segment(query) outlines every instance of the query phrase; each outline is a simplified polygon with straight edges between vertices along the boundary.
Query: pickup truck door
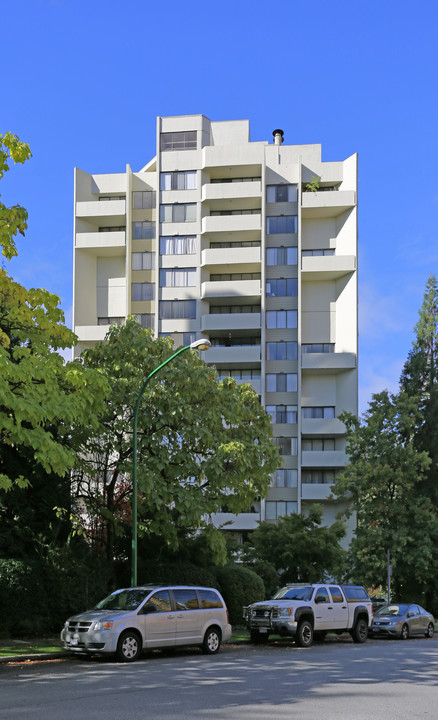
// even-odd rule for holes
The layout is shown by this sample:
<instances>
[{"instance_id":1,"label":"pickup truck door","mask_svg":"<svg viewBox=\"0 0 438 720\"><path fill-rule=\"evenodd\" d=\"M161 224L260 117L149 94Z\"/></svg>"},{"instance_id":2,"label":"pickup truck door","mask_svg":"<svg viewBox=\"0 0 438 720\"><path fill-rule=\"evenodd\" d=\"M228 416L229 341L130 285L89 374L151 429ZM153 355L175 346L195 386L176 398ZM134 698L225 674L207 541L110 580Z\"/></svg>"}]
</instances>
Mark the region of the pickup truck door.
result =
<instances>
[{"instance_id":1,"label":"pickup truck door","mask_svg":"<svg viewBox=\"0 0 438 720\"><path fill-rule=\"evenodd\" d=\"M349 620L348 604L339 586L329 586L329 589L332 600L334 621L333 627L337 629L344 629L348 628L348 618Z\"/></svg>"},{"instance_id":2,"label":"pickup truck door","mask_svg":"<svg viewBox=\"0 0 438 720\"><path fill-rule=\"evenodd\" d=\"M325 587L320 587L316 589L314 601L315 629L316 631L321 630L330 630L334 628L334 612L333 610L334 606L327 590Z\"/></svg>"}]
</instances>

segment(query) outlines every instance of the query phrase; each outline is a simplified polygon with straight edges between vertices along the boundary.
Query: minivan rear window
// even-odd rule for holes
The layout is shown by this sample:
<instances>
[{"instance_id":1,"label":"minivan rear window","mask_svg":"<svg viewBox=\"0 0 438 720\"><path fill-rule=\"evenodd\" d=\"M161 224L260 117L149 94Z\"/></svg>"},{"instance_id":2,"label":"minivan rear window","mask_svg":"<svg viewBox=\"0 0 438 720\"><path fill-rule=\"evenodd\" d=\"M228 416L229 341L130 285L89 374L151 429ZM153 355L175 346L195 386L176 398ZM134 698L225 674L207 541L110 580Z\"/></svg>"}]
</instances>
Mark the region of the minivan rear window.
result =
<instances>
[{"instance_id":1,"label":"minivan rear window","mask_svg":"<svg viewBox=\"0 0 438 720\"><path fill-rule=\"evenodd\" d=\"M200 589L198 592L201 604L201 608L205 609L218 608L222 608L223 604L218 595L214 591L208 590L204 590Z\"/></svg>"},{"instance_id":2,"label":"minivan rear window","mask_svg":"<svg viewBox=\"0 0 438 720\"><path fill-rule=\"evenodd\" d=\"M198 609L199 607L197 596L195 590L187 589L174 589L173 592L177 611L181 611Z\"/></svg>"}]
</instances>

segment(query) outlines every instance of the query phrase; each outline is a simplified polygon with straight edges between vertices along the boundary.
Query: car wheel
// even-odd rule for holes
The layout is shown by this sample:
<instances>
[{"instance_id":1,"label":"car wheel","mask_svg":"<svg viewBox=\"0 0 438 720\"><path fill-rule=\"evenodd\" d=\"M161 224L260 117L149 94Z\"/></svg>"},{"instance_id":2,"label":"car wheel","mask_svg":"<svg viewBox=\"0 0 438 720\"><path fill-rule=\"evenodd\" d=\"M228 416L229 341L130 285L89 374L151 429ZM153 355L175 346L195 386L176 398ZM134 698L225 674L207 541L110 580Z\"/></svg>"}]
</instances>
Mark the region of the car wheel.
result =
<instances>
[{"instance_id":1,"label":"car wheel","mask_svg":"<svg viewBox=\"0 0 438 720\"><path fill-rule=\"evenodd\" d=\"M216 627L210 627L205 634L202 648L205 654L216 654L220 648L221 640L221 635L220 630Z\"/></svg>"},{"instance_id":2,"label":"car wheel","mask_svg":"<svg viewBox=\"0 0 438 720\"><path fill-rule=\"evenodd\" d=\"M433 623L429 623L425 636L428 638L432 638L434 634L434 627Z\"/></svg>"},{"instance_id":3,"label":"car wheel","mask_svg":"<svg viewBox=\"0 0 438 720\"><path fill-rule=\"evenodd\" d=\"M139 635L134 631L125 631L120 636L118 641L116 655L118 660L122 662L133 662L138 658L141 652L141 640Z\"/></svg>"},{"instance_id":4,"label":"car wheel","mask_svg":"<svg viewBox=\"0 0 438 720\"><path fill-rule=\"evenodd\" d=\"M366 620L360 617L357 621L351 633L352 638L354 642L359 643L363 643L367 640L368 634L368 626Z\"/></svg>"},{"instance_id":5,"label":"car wheel","mask_svg":"<svg viewBox=\"0 0 438 720\"><path fill-rule=\"evenodd\" d=\"M251 630L250 633L250 637L252 643L259 644L267 643L269 638L269 637L268 633L261 633L257 630Z\"/></svg>"},{"instance_id":6,"label":"car wheel","mask_svg":"<svg viewBox=\"0 0 438 720\"><path fill-rule=\"evenodd\" d=\"M407 640L409 637L409 629L407 624L405 624L402 626L400 638L403 640Z\"/></svg>"},{"instance_id":7,"label":"car wheel","mask_svg":"<svg viewBox=\"0 0 438 720\"><path fill-rule=\"evenodd\" d=\"M296 634L295 639L296 644L301 647L311 647L313 640L313 627L310 621L305 620L299 623Z\"/></svg>"}]
</instances>

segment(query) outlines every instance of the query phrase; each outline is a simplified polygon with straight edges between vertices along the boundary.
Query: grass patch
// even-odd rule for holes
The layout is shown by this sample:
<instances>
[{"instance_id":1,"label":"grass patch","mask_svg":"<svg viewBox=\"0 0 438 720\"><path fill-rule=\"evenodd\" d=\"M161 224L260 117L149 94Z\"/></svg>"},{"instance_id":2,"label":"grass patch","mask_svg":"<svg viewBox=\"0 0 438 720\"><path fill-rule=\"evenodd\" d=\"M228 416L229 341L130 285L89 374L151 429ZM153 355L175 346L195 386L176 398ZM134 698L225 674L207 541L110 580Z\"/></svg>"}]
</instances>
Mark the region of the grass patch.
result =
<instances>
[{"instance_id":1,"label":"grass patch","mask_svg":"<svg viewBox=\"0 0 438 720\"><path fill-rule=\"evenodd\" d=\"M4 640L0 641L0 657L27 654L35 654L47 652L57 652L61 650L61 643L52 637L48 639L22 640Z\"/></svg>"},{"instance_id":2,"label":"grass patch","mask_svg":"<svg viewBox=\"0 0 438 720\"><path fill-rule=\"evenodd\" d=\"M232 633L230 641L231 643L241 641L249 641L250 637L249 632L245 627L239 627L235 626L237 627L233 627Z\"/></svg>"}]
</instances>

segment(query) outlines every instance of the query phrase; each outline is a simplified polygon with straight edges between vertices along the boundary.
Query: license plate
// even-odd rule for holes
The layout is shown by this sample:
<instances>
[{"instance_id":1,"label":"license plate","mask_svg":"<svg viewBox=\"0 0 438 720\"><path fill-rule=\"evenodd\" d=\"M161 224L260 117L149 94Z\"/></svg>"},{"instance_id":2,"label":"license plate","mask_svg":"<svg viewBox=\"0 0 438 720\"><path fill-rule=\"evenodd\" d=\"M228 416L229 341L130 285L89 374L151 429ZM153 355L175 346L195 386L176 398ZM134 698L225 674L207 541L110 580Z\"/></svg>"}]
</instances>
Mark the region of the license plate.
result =
<instances>
[{"instance_id":1,"label":"license plate","mask_svg":"<svg viewBox=\"0 0 438 720\"><path fill-rule=\"evenodd\" d=\"M79 641L79 638L77 637L71 637L70 640L70 645L75 646L77 646Z\"/></svg>"},{"instance_id":2,"label":"license plate","mask_svg":"<svg viewBox=\"0 0 438 720\"><path fill-rule=\"evenodd\" d=\"M267 633L267 628L259 628L259 632L262 633Z\"/></svg>"}]
</instances>

